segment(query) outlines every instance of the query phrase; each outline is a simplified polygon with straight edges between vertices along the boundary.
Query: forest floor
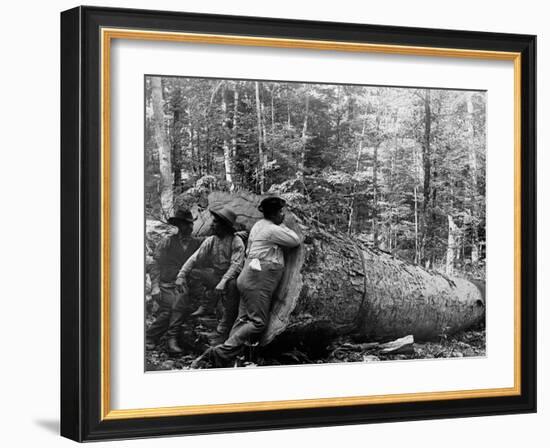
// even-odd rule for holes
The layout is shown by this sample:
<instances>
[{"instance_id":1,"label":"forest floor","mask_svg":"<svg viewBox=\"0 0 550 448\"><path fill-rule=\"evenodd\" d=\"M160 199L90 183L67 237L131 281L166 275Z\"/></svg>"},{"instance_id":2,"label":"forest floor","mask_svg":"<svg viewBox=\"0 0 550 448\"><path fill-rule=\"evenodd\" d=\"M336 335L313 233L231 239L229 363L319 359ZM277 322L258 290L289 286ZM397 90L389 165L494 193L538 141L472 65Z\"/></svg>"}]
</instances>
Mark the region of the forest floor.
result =
<instances>
[{"instance_id":1,"label":"forest floor","mask_svg":"<svg viewBox=\"0 0 550 448\"><path fill-rule=\"evenodd\" d=\"M438 341L426 342L411 342L411 338L405 343L393 345L398 349L389 353L383 349L392 344L384 344L364 342L358 344L348 337L343 337L336 339L326 348L325 355L313 359L301 350L294 348L280 353L264 356L261 351L256 348L248 348L245 353L235 361L234 367L244 367L335 363L400 361L445 358L483 357L486 353L486 339L485 328L478 328L460 332L452 336L442 338ZM209 325L199 324L192 330L184 330L184 340L190 338L194 339L191 344L184 348L186 353L180 356L170 356L161 343L155 350L146 350L146 371L173 370L187 370L192 362L207 345L204 336L209 329Z\"/></svg>"}]
</instances>

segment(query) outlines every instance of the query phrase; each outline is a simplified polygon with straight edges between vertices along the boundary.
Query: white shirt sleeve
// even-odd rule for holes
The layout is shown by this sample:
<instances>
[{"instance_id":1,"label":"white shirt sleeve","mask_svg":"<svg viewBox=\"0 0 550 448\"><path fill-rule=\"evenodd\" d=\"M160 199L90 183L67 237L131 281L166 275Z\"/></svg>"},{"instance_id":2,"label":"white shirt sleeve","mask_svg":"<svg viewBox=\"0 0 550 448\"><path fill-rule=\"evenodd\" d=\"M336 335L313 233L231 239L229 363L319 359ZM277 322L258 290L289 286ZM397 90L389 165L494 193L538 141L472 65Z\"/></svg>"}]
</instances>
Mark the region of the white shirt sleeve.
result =
<instances>
[{"instance_id":1,"label":"white shirt sleeve","mask_svg":"<svg viewBox=\"0 0 550 448\"><path fill-rule=\"evenodd\" d=\"M269 240L280 246L292 248L298 246L301 242L299 236L292 230L283 224L277 225L274 224L269 227Z\"/></svg>"}]
</instances>

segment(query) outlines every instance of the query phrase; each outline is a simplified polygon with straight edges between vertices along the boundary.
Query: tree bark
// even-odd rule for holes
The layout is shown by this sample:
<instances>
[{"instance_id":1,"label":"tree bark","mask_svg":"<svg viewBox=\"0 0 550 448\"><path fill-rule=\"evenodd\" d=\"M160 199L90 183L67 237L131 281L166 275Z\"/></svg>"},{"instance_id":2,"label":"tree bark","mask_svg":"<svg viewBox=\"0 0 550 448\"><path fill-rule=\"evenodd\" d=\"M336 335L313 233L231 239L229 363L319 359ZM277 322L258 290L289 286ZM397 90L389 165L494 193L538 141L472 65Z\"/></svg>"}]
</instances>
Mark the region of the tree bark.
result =
<instances>
[{"instance_id":1,"label":"tree bark","mask_svg":"<svg viewBox=\"0 0 550 448\"><path fill-rule=\"evenodd\" d=\"M395 187L395 158L396 148L392 147L390 150L388 182L389 189L388 200L389 209L388 226L388 233L389 235L388 240L389 242L387 250L390 252L392 252L396 246L396 240L394 228L395 202L395 193L394 195Z\"/></svg>"},{"instance_id":2,"label":"tree bark","mask_svg":"<svg viewBox=\"0 0 550 448\"><path fill-rule=\"evenodd\" d=\"M290 131L292 125L291 122L291 114L290 95L290 89L287 89L286 95L287 97L287 126Z\"/></svg>"},{"instance_id":3,"label":"tree bark","mask_svg":"<svg viewBox=\"0 0 550 448\"><path fill-rule=\"evenodd\" d=\"M430 262L431 252L432 232L431 205L431 148L430 144L431 138L431 118L430 89L425 91L423 99L424 117L424 133L422 147L422 157L424 172L423 192L424 196L423 209L422 232L422 257L425 264Z\"/></svg>"},{"instance_id":4,"label":"tree bark","mask_svg":"<svg viewBox=\"0 0 550 448\"><path fill-rule=\"evenodd\" d=\"M413 191L414 201L414 217L415 239L415 252L414 263L419 264L421 259L420 255L419 232L419 217L418 194L418 188L420 177L420 170L418 153L416 146L413 149L413 161L414 183Z\"/></svg>"},{"instance_id":5,"label":"tree bark","mask_svg":"<svg viewBox=\"0 0 550 448\"><path fill-rule=\"evenodd\" d=\"M151 77L151 86L152 98L154 138L159 156L159 167L161 180L160 189L159 187L163 219L167 219L173 211L173 189L172 191L173 180L171 164L171 150L166 133L164 125L163 97L162 92L161 77Z\"/></svg>"},{"instance_id":6,"label":"tree bark","mask_svg":"<svg viewBox=\"0 0 550 448\"><path fill-rule=\"evenodd\" d=\"M264 157L262 145L262 127L261 110L259 90L259 83L257 80L255 83L256 109L257 113L257 123L258 145L258 178L260 193L263 194L264 192Z\"/></svg>"},{"instance_id":7,"label":"tree bark","mask_svg":"<svg viewBox=\"0 0 550 448\"><path fill-rule=\"evenodd\" d=\"M182 162L181 128L182 127L181 120L181 114L179 109L175 109L173 112L173 117L171 129L172 157L173 185L174 189L178 188L181 184L182 177L181 174L183 165Z\"/></svg>"},{"instance_id":8,"label":"tree bark","mask_svg":"<svg viewBox=\"0 0 550 448\"><path fill-rule=\"evenodd\" d=\"M229 144L229 133L230 135L229 124L231 123L231 119L229 118L227 110L228 110L227 105L226 90L222 94L222 109L223 115L222 119L223 137L223 144L224 163L225 177L226 181L229 185L230 191L234 191L233 170L233 163L231 151Z\"/></svg>"},{"instance_id":9,"label":"tree bark","mask_svg":"<svg viewBox=\"0 0 550 448\"><path fill-rule=\"evenodd\" d=\"M197 149L196 154L197 152L198 169L199 177L202 177L204 173L204 164L203 159L204 159L202 150L201 149L201 143L200 136L201 130L200 126L198 126L196 132L196 147Z\"/></svg>"},{"instance_id":10,"label":"tree bark","mask_svg":"<svg viewBox=\"0 0 550 448\"><path fill-rule=\"evenodd\" d=\"M195 174L198 172L196 164L196 157L193 140L194 139L194 135L192 125L190 121L186 131L187 133L188 143L187 150L189 155L191 170L192 173Z\"/></svg>"},{"instance_id":11,"label":"tree bark","mask_svg":"<svg viewBox=\"0 0 550 448\"><path fill-rule=\"evenodd\" d=\"M274 83L271 90L271 138L273 139L275 135L275 115L274 100L274 96L276 88L277 88L277 84Z\"/></svg>"},{"instance_id":12,"label":"tree bark","mask_svg":"<svg viewBox=\"0 0 550 448\"><path fill-rule=\"evenodd\" d=\"M347 232L349 236L352 232L353 224L354 217L355 201L355 195L357 187L357 183L354 183L352 189L352 193L350 201ZM366 126L366 114L365 114L362 125L362 129L359 143L356 155L355 174L359 172L361 158L363 147L364 138Z\"/></svg>"},{"instance_id":13,"label":"tree bark","mask_svg":"<svg viewBox=\"0 0 550 448\"><path fill-rule=\"evenodd\" d=\"M336 111L336 151L339 151L340 147L340 130L342 118L341 101L341 87L339 84L337 87Z\"/></svg>"},{"instance_id":14,"label":"tree bark","mask_svg":"<svg viewBox=\"0 0 550 448\"><path fill-rule=\"evenodd\" d=\"M372 227L373 241L374 247L378 247L378 175L378 144L376 143L373 149L373 192L372 215Z\"/></svg>"},{"instance_id":15,"label":"tree bark","mask_svg":"<svg viewBox=\"0 0 550 448\"><path fill-rule=\"evenodd\" d=\"M454 262L456 255L456 241L457 227L452 216L448 214L448 236L446 258L446 275L454 275Z\"/></svg>"},{"instance_id":16,"label":"tree bark","mask_svg":"<svg viewBox=\"0 0 550 448\"><path fill-rule=\"evenodd\" d=\"M267 128L265 116L266 116L264 103L263 105L261 101L260 102L261 109L260 110L261 114L262 134L263 141L264 155L264 167L267 163L267 152L269 145L268 146L267 132Z\"/></svg>"},{"instance_id":17,"label":"tree bark","mask_svg":"<svg viewBox=\"0 0 550 448\"><path fill-rule=\"evenodd\" d=\"M464 279L449 277L408 263L379 250L373 250L345 234L329 230L301 216L299 221L290 210L285 216L285 224L296 231L305 241L300 247L286 252L285 273L273 300L269 324L261 342L265 345L277 339L317 336L318 342L344 334L351 334L361 340L389 340L412 334L416 340L432 340L467 328L483 320L485 311L485 296L474 284ZM257 208L260 197L242 192L237 194L214 192L208 198L210 207L228 206L236 213L238 226L248 230L262 217ZM198 217L194 227L197 234L207 234L212 219L209 212L202 212Z\"/></svg>"},{"instance_id":18,"label":"tree bark","mask_svg":"<svg viewBox=\"0 0 550 448\"><path fill-rule=\"evenodd\" d=\"M213 159L211 143L211 115L213 103L217 93L221 87L225 84L225 80L220 80L214 87L212 90L207 108L204 115L205 119L206 142L205 162L206 162L205 166L206 174L212 173L213 169L212 163Z\"/></svg>"},{"instance_id":19,"label":"tree bark","mask_svg":"<svg viewBox=\"0 0 550 448\"><path fill-rule=\"evenodd\" d=\"M232 153L231 155L233 160L236 160L237 155L238 139L238 125L239 103L239 87L237 81L234 84L234 102L233 107L232 130ZM234 184L236 179L233 179ZM234 164L233 167L234 170Z\"/></svg>"},{"instance_id":20,"label":"tree bark","mask_svg":"<svg viewBox=\"0 0 550 448\"><path fill-rule=\"evenodd\" d=\"M468 156L469 156L470 174L472 186L471 187L471 203L472 223L471 260L474 266L476 266L479 259L478 242L478 218L479 214L477 202L478 189L477 172L477 159L475 143L474 109L472 99L472 93L469 92L466 97L467 115L467 143L469 147Z\"/></svg>"},{"instance_id":21,"label":"tree bark","mask_svg":"<svg viewBox=\"0 0 550 448\"><path fill-rule=\"evenodd\" d=\"M305 110L304 121L303 125L301 138L302 146L301 152L299 160L298 175L303 177L305 166L306 151L307 137L308 119L309 111L309 93L306 89L305 96L306 94Z\"/></svg>"},{"instance_id":22,"label":"tree bark","mask_svg":"<svg viewBox=\"0 0 550 448\"><path fill-rule=\"evenodd\" d=\"M414 260L415 264L418 264L419 260L418 229L418 207L417 188L415 184L413 191L414 197L414 217L415 239L415 255Z\"/></svg>"}]
</instances>

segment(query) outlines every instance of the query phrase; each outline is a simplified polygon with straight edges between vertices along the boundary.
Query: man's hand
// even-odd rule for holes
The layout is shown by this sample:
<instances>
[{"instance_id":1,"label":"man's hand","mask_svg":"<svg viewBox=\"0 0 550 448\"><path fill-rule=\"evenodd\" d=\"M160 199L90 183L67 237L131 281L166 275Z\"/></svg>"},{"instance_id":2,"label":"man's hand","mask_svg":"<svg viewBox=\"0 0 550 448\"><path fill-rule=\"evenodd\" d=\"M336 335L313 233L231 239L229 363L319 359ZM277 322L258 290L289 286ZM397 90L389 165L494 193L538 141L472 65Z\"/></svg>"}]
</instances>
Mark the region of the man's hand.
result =
<instances>
[{"instance_id":1,"label":"man's hand","mask_svg":"<svg viewBox=\"0 0 550 448\"><path fill-rule=\"evenodd\" d=\"M155 284L152 286L151 295L152 300L158 304L160 297L161 292L158 284Z\"/></svg>"},{"instance_id":2,"label":"man's hand","mask_svg":"<svg viewBox=\"0 0 550 448\"><path fill-rule=\"evenodd\" d=\"M235 232L235 235L239 237L243 242L246 245L249 235L249 234L246 230L243 230Z\"/></svg>"},{"instance_id":3,"label":"man's hand","mask_svg":"<svg viewBox=\"0 0 550 448\"><path fill-rule=\"evenodd\" d=\"M177 277L176 282L175 280L176 289L181 292L183 292L186 288L187 290L187 285L185 277Z\"/></svg>"},{"instance_id":4,"label":"man's hand","mask_svg":"<svg viewBox=\"0 0 550 448\"><path fill-rule=\"evenodd\" d=\"M223 279L216 285L215 290L215 291L218 295L222 295L224 293L226 286L227 281Z\"/></svg>"}]
</instances>

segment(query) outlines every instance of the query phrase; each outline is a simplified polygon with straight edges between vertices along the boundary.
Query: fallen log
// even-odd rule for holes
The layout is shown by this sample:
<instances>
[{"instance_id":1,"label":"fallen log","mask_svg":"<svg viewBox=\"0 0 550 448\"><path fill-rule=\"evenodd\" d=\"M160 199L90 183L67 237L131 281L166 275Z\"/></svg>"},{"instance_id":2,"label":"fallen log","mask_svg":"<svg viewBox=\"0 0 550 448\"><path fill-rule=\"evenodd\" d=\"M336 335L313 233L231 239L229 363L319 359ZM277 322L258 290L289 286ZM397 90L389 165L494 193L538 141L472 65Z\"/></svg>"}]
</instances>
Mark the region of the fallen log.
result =
<instances>
[{"instance_id":1,"label":"fallen log","mask_svg":"<svg viewBox=\"0 0 550 448\"><path fill-rule=\"evenodd\" d=\"M300 219L291 212L287 212L284 223L299 234L305 241L300 247L285 252L286 270L273 302L269 324L261 341L262 345L286 340L321 346L336 335L353 334L357 340L370 341L390 340L412 334L415 340L433 340L473 326L483 320L485 315L485 298L480 288L465 279L448 277L440 273L427 270L394 257L390 254L369 248L363 243L346 234L328 230L321 224ZM228 206L236 213L238 226L248 231L262 215L257 209L260 197L242 192L237 193L213 192L208 197L209 207ZM206 210L199 212L195 227L195 234L206 235L210 231L211 215Z\"/></svg>"}]
</instances>

